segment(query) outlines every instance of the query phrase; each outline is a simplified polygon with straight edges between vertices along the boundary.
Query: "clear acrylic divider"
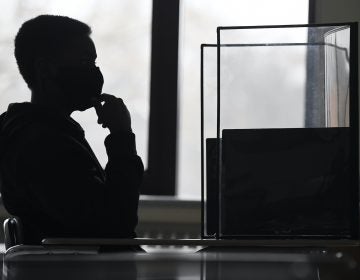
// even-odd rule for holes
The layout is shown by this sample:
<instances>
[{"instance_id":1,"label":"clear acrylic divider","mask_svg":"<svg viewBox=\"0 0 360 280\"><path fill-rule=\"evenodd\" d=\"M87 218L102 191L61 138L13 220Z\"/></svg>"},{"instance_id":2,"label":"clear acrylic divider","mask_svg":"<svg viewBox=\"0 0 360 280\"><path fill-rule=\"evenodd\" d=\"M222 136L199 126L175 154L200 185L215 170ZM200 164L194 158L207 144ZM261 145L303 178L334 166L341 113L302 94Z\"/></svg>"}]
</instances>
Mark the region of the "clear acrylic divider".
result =
<instances>
[{"instance_id":1,"label":"clear acrylic divider","mask_svg":"<svg viewBox=\"0 0 360 280\"><path fill-rule=\"evenodd\" d=\"M357 54L354 45L356 24L326 25L243 27L218 27L217 48L212 45L202 46L202 99L202 124L204 208L203 235L222 238L358 238L359 201L358 196L358 122L357 89L354 78ZM214 63L217 59L216 80L214 84ZM210 157L211 146L215 154Z\"/></svg>"},{"instance_id":2,"label":"clear acrylic divider","mask_svg":"<svg viewBox=\"0 0 360 280\"><path fill-rule=\"evenodd\" d=\"M214 238L216 233L218 230L218 207L219 200L218 196L217 161L217 129L216 131L217 119L216 111L217 105L217 90L216 86L217 82L217 44L203 44L201 47L201 142L202 185L202 238Z\"/></svg>"}]
</instances>

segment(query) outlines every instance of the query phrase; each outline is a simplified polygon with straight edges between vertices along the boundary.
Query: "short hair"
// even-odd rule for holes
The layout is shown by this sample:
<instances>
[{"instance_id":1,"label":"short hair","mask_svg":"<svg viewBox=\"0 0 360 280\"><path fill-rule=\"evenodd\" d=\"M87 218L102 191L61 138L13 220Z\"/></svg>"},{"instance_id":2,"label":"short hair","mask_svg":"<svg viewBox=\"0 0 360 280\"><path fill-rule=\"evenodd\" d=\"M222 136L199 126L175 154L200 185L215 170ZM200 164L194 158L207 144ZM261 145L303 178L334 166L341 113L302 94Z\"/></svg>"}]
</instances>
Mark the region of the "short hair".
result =
<instances>
[{"instance_id":1,"label":"short hair","mask_svg":"<svg viewBox=\"0 0 360 280\"><path fill-rule=\"evenodd\" d=\"M40 15L23 23L18 32L15 38L15 48L14 52L18 67L21 74L30 89L33 88L35 81L34 63L37 58L42 57L56 57L71 40L84 36L90 36L91 32L91 28L86 24L80 21L65 16L53 15Z\"/></svg>"}]
</instances>

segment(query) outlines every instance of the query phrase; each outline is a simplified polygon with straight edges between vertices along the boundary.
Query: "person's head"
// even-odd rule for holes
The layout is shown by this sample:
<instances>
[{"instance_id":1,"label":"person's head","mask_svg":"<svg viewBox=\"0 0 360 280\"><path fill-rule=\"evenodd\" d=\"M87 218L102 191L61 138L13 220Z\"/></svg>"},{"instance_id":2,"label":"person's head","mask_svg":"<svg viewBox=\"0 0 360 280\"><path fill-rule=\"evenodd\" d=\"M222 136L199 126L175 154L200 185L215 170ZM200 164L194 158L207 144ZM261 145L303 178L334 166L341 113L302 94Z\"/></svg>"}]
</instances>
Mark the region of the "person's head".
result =
<instances>
[{"instance_id":1,"label":"person's head","mask_svg":"<svg viewBox=\"0 0 360 280\"><path fill-rule=\"evenodd\" d=\"M34 94L49 95L45 98L61 99L61 102L66 102L67 106L72 110L84 110L91 107L91 98L100 94L102 89L103 79L101 72L95 65L96 56L96 50L93 42L90 37L91 31L89 26L79 21L65 16L42 15L24 22L19 30L15 38L15 56L18 66L20 72L28 86Z\"/></svg>"}]
</instances>

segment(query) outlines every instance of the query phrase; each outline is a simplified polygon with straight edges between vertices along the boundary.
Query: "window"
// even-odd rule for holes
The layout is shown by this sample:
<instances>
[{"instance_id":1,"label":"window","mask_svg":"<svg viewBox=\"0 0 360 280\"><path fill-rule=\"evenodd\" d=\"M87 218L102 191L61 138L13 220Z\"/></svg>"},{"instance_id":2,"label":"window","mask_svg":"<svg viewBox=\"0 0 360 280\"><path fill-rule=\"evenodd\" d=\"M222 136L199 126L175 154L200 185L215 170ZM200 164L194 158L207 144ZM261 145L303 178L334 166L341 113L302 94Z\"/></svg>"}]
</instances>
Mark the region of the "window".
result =
<instances>
[{"instance_id":1,"label":"window","mask_svg":"<svg viewBox=\"0 0 360 280\"><path fill-rule=\"evenodd\" d=\"M210 0L199 0L195 1L183 0L181 8L179 60L179 146L177 193L179 197L187 197L200 198L200 120L200 44L205 43L216 43L216 27L230 25L234 26L247 25L303 24L308 22L308 0L295 1L277 0L272 1L260 0L228 0L222 1Z\"/></svg>"},{"instance_id":2,"label":"window","mask_svg":"<svg viewBox=\"0 0 360 280\"><path fill-rule=\"evenodd\" d=\"M93 30L92 37L97 47L98 61L105 78L104 91L123 98L131 112L134 131L137 137L137 148L147 170L145 175L142 193L156 195L176 195L181 198L200 199L200 43L216 43L216 27L222 25L251 25L307 23L309 0L290 1L284 0L198 0L194 1L186 0L137 0L108 1L94 0L35 0L21 1L6 1L0 12L0 25L8 27L0 29L0 48L2 55L0 59L0 112L6 111L8 103L30 100L30 94L18 72L13 54L13 39L21 24L26 20L43 13L67 15L83 21L91 26ZM103 141L108 132L97 125L95 111L91 109L83 113L74 113L73 117L85 128L86 136L103 166L107 160Z\"/></svg>"},{"instance_id":3,"label":"window","mask_svg":"<svg viewBox=\"0 0 360 280\"><path fill-rule=\"evenodd\" d=\"M149 101L150 68L151 18L152 0L133 1L129 0L121 1L79 0L75 1L67 0L30 0L28 1L8 1L2 4L0 15L0 23L2 27L0 31L1 40L0 49L2 54L0 58L0 112L5 111L9 103L30 100L30 93L18 71L13 53L13 41L16 33L23 22L40 14L56 14L69 16L89 24L93 31L92 38L96 45L98 57L97 64L102 70L105 80L103 91L121 97L131 112L133 129L137 137L137 149L146 167L148 154L147 150L148 146ZM97 124L97 117L93 108L83 112L76 112L71 116L83 126L88 140L102 165L106 164L107 158L103 140L109 132Z\"/></svg>"}]
</instances>

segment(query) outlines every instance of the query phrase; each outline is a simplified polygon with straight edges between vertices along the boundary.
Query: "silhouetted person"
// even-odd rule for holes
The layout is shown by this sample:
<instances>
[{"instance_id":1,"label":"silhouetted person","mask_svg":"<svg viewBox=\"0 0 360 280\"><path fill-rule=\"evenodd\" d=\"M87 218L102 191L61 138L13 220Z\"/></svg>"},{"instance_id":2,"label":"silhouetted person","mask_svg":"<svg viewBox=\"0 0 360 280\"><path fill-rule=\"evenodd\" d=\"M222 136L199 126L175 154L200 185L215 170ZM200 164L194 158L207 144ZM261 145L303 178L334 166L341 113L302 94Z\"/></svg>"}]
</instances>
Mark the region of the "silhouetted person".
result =
<instances>
[{"instance_id":1,"label":"silhouetted person","mask_svg":"<svg viewBox=\"0 0 360 280\"><path fill-rule=\"evenodd\" d=\"M31 91L31 102L10 104L7 111L0 116L0 183L3 202L8 212L20 218L23 224L25 244L39 244L44 237L97 237L130 238L135 237L135 228L137 224L137 212L140 186L143 174L143 166L141 160L136 154L135 137L131 129L130 115L122 100L111 95L102 94L103 77L95 62L97 56L94 44L90 37L91 30L86 24L68 17L43 15L27 21L22 25L15 39L15 55L20 72ZM82 111L95 106L98 117L98 122L111 131L104 141L109 160L104 171L84 137L84 132L80 125L69 116L76 110Z\"/></svg>"}]
</instances>

